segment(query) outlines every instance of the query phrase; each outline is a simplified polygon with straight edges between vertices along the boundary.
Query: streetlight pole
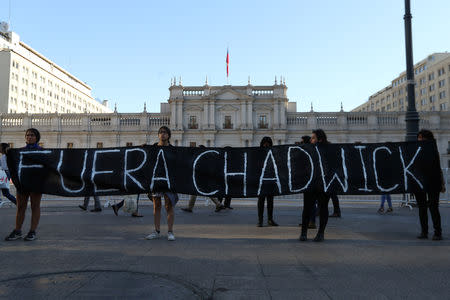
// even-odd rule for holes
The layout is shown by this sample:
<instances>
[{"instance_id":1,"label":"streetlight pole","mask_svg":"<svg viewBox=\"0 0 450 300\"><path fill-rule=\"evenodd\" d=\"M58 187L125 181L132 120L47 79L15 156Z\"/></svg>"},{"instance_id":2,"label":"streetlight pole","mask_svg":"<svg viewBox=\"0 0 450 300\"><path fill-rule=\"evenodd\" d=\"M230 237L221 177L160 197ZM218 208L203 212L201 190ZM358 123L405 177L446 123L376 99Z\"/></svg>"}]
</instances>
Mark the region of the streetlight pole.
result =
<instances>
[{"instance_id":1,"label":"streetlight pole","mask_svg":"<svg viewBox=\"0 0 450 300\"><path fill-rule=\"evenodd\" d=\"M412 35L411 22L412 16L410 12L410 0L405 0L405 13L404 17L405 31L406 61L407 69L406 68L407 82L407 95L408 103L405 120L406 124L406 141L413 141L417 140L417 134L419 130L419 116L416 109L415 102L415 90L414 71L413 62L412 39Z\"/></svg>"}]
</instances>

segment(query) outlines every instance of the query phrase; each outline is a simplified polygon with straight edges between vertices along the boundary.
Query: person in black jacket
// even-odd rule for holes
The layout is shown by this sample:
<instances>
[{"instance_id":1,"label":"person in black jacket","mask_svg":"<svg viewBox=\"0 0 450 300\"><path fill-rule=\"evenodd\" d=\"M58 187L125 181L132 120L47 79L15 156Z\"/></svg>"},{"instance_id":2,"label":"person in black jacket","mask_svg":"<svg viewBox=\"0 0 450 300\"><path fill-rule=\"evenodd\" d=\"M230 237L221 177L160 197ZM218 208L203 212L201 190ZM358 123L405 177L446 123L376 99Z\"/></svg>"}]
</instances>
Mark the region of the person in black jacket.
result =
<instances>
[{"instance_id":1,"label":"person in black jacket","mask_svg":"<svg viewBox=\"0 0 450 300\"><path fill-rule=\"evenodd\" d=\"M313 193L313 198L317 199L319 209L320 223L318 231L316 236L314 239L315 242L320 242L324 240L324 234L325 230L328 220L328 206L330 195L322 191L318 191ZM300 241L307 241L307 227L312 209L312 204L315 203L311 200L305 199L305 203L304 210L305 215L303 216L301 233L300 237ZM312 130L311 143L318 145L323 144L329 144L325 132L321 129Z\"/></svg>"},{"instance_id":2,"label":"person in black jacket","mask_svg":"<svg viewBox=\"0 0 450 300\"><path fill-rule=\"evenodd\" d=\"M441 219L439 209L439 192L418 192L414 194L419 208L419 215L421 227L421 234L416 238L423 239L428 239L428 208L429 208L431 216L433 223L434 231L433 240L442 240L442 234ZM422 129L418 134L418 141L436 141L432 132L428 130ZM442 170L441 172L440 185L441 189L440 192L444 193L446 189L445 188L445 183L443 179Z\"/></svg>"},{"instance_id":3,"label":"person in black jacket","mask_svg":"<svg viewBox=\"0 0 450 300\"><path fill-rule=\"evenodd\" d=\"M273 195L268 195L266 196L259 196L257 205L258 207L258 220L257 227L261 227L263 226L264 204L266 198L267 200L268 226L278 226L278 225L273 219L273 199L274 199ZM261 140L260 145L261 148L268 148L273 146L273 143L271 138L267 136Z\"/></svg>"}]
</instances>

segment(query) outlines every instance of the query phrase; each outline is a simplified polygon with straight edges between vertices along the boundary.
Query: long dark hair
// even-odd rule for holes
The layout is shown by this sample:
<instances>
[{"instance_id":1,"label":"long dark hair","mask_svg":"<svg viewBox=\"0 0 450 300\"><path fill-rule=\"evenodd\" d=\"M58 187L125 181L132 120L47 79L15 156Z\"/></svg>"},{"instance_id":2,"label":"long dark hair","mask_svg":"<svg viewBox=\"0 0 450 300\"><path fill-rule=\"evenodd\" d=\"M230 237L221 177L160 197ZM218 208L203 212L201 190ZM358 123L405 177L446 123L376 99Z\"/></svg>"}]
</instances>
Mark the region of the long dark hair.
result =
<instances>
[{"instance_id":1,"label":"long dark hair","mask_svg":"<svg viewBox=\"0 0 450 300\"><path fill-rule=\"evenodd\" d=\"M39 131L35 128L30 128L26 130L25 135L26 136L28 132L30 132L34 133L34 134L36 137L36 144L38 144L40 140L40 138L41 136Z\"/></svg>"},{"instance_id":2,"label":"long dark hair","mask_svg":"<svg viewBox=\"0 0 450 300\"><path fill-rule=\"evenodd\" d=\"M435 140L433 133L429 130L425 129L423 129L418 132L417 137L420 135L421 135L423 139L433 141Z\"/></svg>"},{"instance_id":3,"label":"long dark hair","mask_svg":"<svg viewBox=\"0 0 450 300\"><path fill-rule=\"evenodd\" d=\"M264 137L263 137L260 143L260 147L264 147L262 146L266 143L269 143L269 147L272 147L273 145L272 139L270 137L266 136Z\"/></svg>"},{"instance_id":4,"label":"long dark hair","mask_svg":"<svg viewBox=\"0 0 450 300\"><path fill-rule=\"evenodd\" d=\"M313 130L312 133L315 134L319 143L328 143L327 136L323 129L317 129L315 130Z\"/></svg>"}]
</instances>

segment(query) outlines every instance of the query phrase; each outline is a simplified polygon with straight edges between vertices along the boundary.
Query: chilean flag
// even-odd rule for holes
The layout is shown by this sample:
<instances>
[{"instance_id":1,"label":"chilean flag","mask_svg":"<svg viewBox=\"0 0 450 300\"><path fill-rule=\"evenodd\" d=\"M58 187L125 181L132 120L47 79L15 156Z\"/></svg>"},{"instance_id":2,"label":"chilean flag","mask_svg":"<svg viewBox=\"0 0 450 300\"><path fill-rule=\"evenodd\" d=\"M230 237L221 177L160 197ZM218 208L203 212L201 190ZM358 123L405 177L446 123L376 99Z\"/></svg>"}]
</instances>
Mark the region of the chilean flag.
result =
<instances>
[{"instance_id":1,"label":"chilean flag","mask_svg":"<svg viewBox=\"0 0 450 300\"><path fill-rule=\"evenodd\" d=\"M228 78L229 76L229 52L227 47L226 65L227 77Z\"/></svg>"}]
</instances>

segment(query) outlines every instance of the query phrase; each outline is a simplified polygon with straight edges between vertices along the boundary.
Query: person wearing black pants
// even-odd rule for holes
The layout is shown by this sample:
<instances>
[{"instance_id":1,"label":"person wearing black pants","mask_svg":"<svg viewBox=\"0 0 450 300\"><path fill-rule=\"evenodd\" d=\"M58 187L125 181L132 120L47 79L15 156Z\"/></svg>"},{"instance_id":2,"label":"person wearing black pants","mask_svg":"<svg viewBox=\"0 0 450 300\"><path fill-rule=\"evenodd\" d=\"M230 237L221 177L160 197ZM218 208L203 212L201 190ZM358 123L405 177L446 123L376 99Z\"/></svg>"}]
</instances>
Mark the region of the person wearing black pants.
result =
<instances>
[{"instance_id":1,"label":"person wearing black pants","mask_svg":"<svg viewBox=\"0 0 450 300\"><path fill-rule=\"evenodd\" d=\"M442 240L442 236L441 219L439 209L439 192L429 193L422 192L420 193L415 193L416 199L418 205L419 211L419 215L421 227L421 234L417 237L420 239L424 239L428 238L428 208L429 208L433 224L434 230L433 240Z\"/></svg>"},{"instance_id":2,"label":"person wearing black pants","mask_svg":"<svg viewBox=\"0 0 450 300\"><path fill-rule=\"evenodd\" d=\"M319 212L320 220L319 229L315 238L314 237L314 241L319 242L324 241L324 234L325 230L328 220L328 206L330 195L322 191L313 192L311 199L317 199L318 204L319 208ZM311 143L316 145L325 144L329 144L326 134L322 129L312 130ZM307 225L309 221L310 216L305 216L302 221L302 225L301 234L299 240L302 241L307 241ZM310 214L312 210L313 201L310 201L306 196L305 201L304 213Z\"/></svg>"},{"instance_id":3,"label":"person wearing black pants","mask_svg":"<svg viewBox=\"0 0 450 300\"><path fill-rule=\"evenodd\" d=\"M263 225L264 205L265 199L267 199L267 204L268 224L270 226L278 226L278 225L273 219L273 201L274 197L270 195L268 196L259 196L257 206L258 204L258 220L257 227L262 227Z\"/></svg>"},{"instance_id":4,"label":"person wearing black pants","mask_svg":"<svg viewBox=\"0 0 450 300\"><path fill-rule=\"evenodd\" d=\"M442 234L441 219L439 209L439 192L431 192L427 193L423 192L416 192L415 196L419 209L419 215L421 227L421 234L416 238L423 239L428 239L428 208L429 208L433 224L434 230L433 240L442 240ZM436 141L432 132L428 130L423 129L417 134L418 141ZM442 170L441 171L441 175L440 182L435 182L441 186L437 187L436 185L436 189L440 188L440 192L444 193L446 191L445 184L443 177ZM440 161L436 163L440 165ZM438 160L440 155L437 155Z\"/></svg>"},{"instance_id":5,"label":"person wearing black pants","mask_svg":"<svg viewBox=\"0 0 450 300\"><path fill-rule=\"evenodd\" d=\"M273 195L268 195L266 196L259 196L258 199L258 220L257 227L262 227L263 222L264 206L265 199L267 199L268 226L278 226L278 224L277 223L273 221L273 199L274 199ZM271 148L273 145L272 139L270 137L266 136L264 137L263 137L260 143L260 148Z\"/></svg>"}]
</instances>

